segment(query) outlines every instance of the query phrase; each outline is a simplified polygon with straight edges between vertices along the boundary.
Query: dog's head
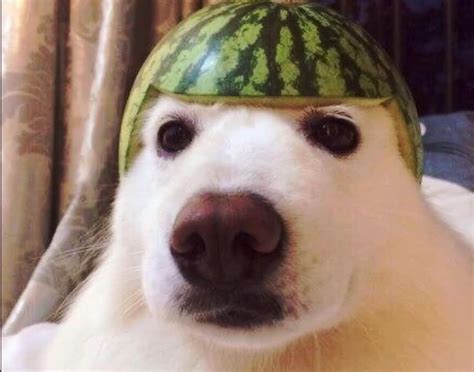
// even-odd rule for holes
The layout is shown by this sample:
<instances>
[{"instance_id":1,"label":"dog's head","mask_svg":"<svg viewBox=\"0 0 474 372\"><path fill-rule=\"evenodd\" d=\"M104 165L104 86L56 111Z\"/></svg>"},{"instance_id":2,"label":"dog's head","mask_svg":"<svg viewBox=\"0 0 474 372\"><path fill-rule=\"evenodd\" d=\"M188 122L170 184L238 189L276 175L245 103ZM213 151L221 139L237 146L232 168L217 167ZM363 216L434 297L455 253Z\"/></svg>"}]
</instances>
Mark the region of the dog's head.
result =
<instances>
[{"instance_id":1,"label":"dog's head","mask_svg":"<svg viewBox=\"0 0 474 372\"><path fill-rule=\"evenodd\" d=\"M360 107L343 105L281 110L255 107L189 104L163 96L151 106L144 121L142 133L143 149L120 185L114 217L114 231L124 266L133 265L139 268L133 272L152 315L174 322L197 335L213 342L231 346L267 347L284 343L308 333L332 327L353 314L362 300L365 286L364 274L388 238L387 227L407 185L416 186L398 151L397 137L391 116L383 106Z\"/></svg>"}]
</instances>

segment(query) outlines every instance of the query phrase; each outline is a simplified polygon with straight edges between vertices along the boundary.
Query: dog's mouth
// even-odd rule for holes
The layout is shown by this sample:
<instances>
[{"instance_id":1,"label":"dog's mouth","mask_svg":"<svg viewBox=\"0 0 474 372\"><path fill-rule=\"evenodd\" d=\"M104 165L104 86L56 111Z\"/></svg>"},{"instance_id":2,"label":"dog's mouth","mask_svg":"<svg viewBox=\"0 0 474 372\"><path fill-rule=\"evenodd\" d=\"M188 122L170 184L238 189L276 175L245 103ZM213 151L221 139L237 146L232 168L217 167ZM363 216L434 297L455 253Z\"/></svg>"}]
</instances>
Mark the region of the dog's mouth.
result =
<instances>
[{"instance_id":1,"label":"dog's mouth","mask_svg":"<svg viewBox=\"0 0 474 372\"><path fill-rule=\"evenodd\" d=\"M199 323L212 324L223 328L244 329L251 329L263 326L273 325L284 318L284 313L281 302L277 296L270 292L266 291L234 291L229 293L217 290L191 290L180 296L178 300L180 310L183 315L192 317L193 320Z\"/></svg>"}]
</instances>

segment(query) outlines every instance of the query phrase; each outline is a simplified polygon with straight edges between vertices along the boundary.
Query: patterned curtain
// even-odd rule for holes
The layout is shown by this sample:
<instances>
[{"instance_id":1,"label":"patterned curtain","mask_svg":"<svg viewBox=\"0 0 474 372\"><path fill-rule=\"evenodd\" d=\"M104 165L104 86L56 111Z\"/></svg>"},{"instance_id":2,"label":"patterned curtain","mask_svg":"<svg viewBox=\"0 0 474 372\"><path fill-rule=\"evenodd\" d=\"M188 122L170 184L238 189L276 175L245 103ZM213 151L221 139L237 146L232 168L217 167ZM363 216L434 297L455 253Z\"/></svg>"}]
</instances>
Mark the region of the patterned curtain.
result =
<instances>
[{"instance_id":1,"label":"patterned curtain","mask_svg":"<svg viewBox=\"0 0 474 372\"><path fill-rule=\"evenodd\" d=\"M152 46L174 25L190 13L210 2L197 0L151 1L133 0L4 0L2 4L2 143L3 149L2 218L2 315L3 333L13 333L25 326L48 318L89 271L94 261L83 259L85 241L105 224L117 181L117 145L120 121L126 98L134 77Z\"/></svg>"}]
</instances>

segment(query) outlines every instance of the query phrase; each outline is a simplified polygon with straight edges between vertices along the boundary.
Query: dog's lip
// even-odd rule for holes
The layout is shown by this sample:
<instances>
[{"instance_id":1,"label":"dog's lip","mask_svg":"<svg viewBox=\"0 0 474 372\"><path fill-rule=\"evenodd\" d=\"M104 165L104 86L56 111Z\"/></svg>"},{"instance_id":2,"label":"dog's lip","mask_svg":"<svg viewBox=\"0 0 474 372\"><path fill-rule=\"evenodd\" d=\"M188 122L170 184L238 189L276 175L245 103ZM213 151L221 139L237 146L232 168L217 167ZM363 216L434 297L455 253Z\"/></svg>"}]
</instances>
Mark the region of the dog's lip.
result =
<instances>
[{"instance_id":1,"label":"dog's lip","mask_svg":"<svg viewBox=\"0 0 474 372\"><path fill-rule=\"evenodd\" d=\"M280 317L270 316L267 314L245 308L241 306L229 306L221 307L221 308L200 312L192 315L196 322L216 325L223 328L228 328L247 329L254 328L259 326L273 324L280 320Z\"/></svg>"},{"instance_id":2,"label":"dog's lip","mask_svg":"<svg viewBox=\"0 0 474 372\"><path fill-rule=\"evenodd\" d=\"M234 292L210 291L190 291L179 298L181 314L190 317L195 321L199 323L212 324L222 327L229 328L252 328L267 324L273 324L284 318L284 313L281 301L278 297L267 291L250 291L246 290L245 292L239 291Z\"/></svg>"},{"instance_id":3,"label":"dog's lip","mask_svg":"<svg viewBox=\"0 0 474 372\"><path fill-rule=\"evenodd\" d=\"M195 319L199 321L204 320L230 312L243 312L251 314L257 314L257 312L245 308L241 306L237 306L227 305L228 306L224 306L204 311L196 312L192 314Z\"/></svg>"},{"instance_id":4,"label":"dog's lip","mask_svg":"<svg viewBox=\"0 0 474 372\"><path fill-rule=\"evenodd\" d=\"M267 324L273 324L284 318L283 304L280 297L276 294L262 288L253 288L239 289L232 291L217 290L216 288L210 289L189 288L177 296L176 300L182 315L188 317L199 323L212 324L222 327L229 328L252 328Z\"/></svg>"}]
</instances>

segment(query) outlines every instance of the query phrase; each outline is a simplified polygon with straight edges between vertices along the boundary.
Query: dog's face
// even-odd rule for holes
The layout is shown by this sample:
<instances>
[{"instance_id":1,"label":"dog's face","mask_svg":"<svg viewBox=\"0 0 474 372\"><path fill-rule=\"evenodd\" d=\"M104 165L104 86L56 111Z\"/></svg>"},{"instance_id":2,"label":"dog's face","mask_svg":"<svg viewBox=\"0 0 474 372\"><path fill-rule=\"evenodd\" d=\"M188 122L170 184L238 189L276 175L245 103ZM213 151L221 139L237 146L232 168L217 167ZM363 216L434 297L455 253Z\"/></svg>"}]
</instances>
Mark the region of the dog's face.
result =
<instances>
[{"instance_id":1,"label":"dog's face","mask_svg":"<svg viewBox=\"0 0 474 372\"><path fill-rule=\"evenodd\" d=\"M333 106L283 110L221 105L208 106L185 103L163 96L148 110L142 130L143 149L122 181L117 198L113 226L120 265L138 268L124 280L136 282L150 312L156 317L175 322L199 337L224 345L240 347L270 347L287 342L308 333L332 327L353 314L362 300L365 286L364 274L385 242L391 212L397 208L397 181L411 178L398 152L397 139L390 114L382 107Z\"/></svg>"}]
</instances>

